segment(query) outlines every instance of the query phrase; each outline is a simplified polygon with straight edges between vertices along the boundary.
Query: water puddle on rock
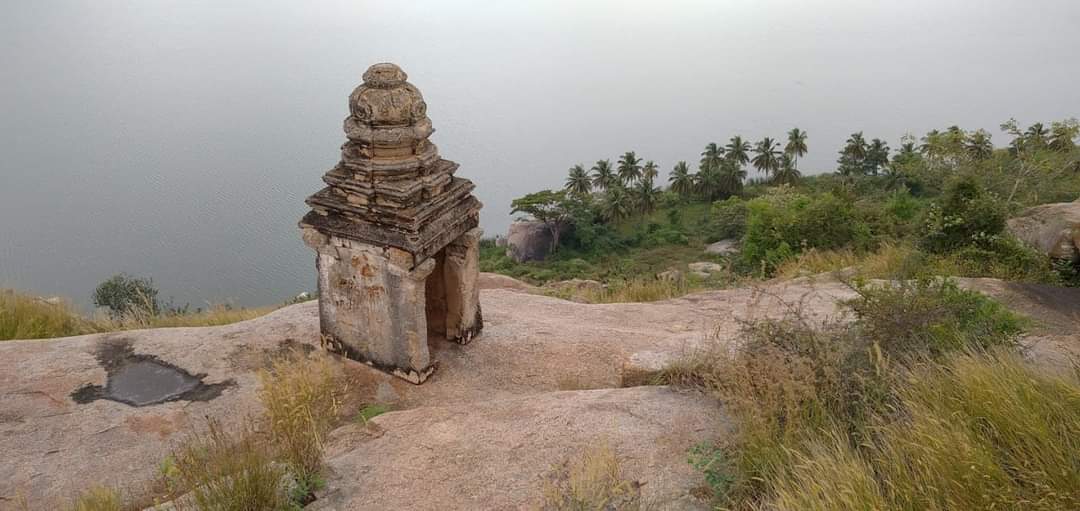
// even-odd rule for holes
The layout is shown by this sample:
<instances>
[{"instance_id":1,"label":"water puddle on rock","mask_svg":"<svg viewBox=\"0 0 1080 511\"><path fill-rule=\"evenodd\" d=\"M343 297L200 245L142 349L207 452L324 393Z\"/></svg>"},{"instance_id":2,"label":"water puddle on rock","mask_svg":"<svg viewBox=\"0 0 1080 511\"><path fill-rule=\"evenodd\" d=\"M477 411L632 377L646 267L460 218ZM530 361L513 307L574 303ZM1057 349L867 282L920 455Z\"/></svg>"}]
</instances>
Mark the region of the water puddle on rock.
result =
<instances>
[{"instance_id":1,"label":"water puddle on rock","mask_svg":"<svg viewBox=\"0 0 1080 511\"><path fill-rule=\"evenodd\" d=\"M202 381L206 374L194 375L185 370L163 361L151 355L135 354L129 339L110 339L102 342L94 355L108 374L106 385L86 385L75 390L72 394L73 400L81 404L88 403L98 399L106 399L138 407L152 405L175 400L206 401L219 397L224 388L235 385L233 380L208 385Z\"/></svg>"}]
</instances>

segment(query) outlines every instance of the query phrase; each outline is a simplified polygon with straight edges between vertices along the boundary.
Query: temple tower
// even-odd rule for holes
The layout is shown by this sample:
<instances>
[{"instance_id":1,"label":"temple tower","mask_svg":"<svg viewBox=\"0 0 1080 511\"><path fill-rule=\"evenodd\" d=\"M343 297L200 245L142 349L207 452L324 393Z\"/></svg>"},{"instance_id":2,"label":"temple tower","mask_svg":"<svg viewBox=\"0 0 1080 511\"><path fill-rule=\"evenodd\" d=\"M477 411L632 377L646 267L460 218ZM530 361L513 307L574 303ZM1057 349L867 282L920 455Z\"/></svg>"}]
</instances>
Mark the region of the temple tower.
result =
<instances>
[{"instance_id":1,"label":"temple tower","mask_svg":"<svg viewBox=\"0 0 1080 511\"><path fill-rule=\"evenodd\" d=\"M322 177L327 186L305 200L312 209L300 222L305 243L316 251L322 343L325 348L420 384L435 370L436 364L429 353L428 338L467 343L483 329L477 282L480 232L478 225L480 202L470 194L475 186L466 179L452 176L459 165L439 156L436 146L427 140L434 131L421 94L397 65L386 63L373 65L363 74L363 82L349 97L350 114L343 123L347 140L342 147L340 162Z\"/></svg>"}]
</instances>

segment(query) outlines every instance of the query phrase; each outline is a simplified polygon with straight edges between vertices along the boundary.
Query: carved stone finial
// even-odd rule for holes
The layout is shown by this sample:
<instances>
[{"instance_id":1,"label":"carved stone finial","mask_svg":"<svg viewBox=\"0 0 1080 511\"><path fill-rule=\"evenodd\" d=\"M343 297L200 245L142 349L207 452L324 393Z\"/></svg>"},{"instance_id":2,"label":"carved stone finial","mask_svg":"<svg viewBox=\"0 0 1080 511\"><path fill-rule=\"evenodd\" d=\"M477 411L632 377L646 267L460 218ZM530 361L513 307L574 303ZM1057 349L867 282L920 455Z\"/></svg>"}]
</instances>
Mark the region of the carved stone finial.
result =
<instances>
[{"instance_id":1,"label":"carved stone finial","mask_svg":"<svg viewBox=\"0 0 1080 511\"><path fill-rule=\"evenodd\" d=\"M349 141L343 148L343 155L347 161L369 158L392 159L407 159L427 152L429 159L435 156L434 152L429 150L427 139L434 131L427 115L426 104L419 90L407 81L407 74L396 65L389 63L372 65L363 75L364 83L353 91L349 99L350 116L345 120L344 129Z\"/></svg>"}]
</instances>

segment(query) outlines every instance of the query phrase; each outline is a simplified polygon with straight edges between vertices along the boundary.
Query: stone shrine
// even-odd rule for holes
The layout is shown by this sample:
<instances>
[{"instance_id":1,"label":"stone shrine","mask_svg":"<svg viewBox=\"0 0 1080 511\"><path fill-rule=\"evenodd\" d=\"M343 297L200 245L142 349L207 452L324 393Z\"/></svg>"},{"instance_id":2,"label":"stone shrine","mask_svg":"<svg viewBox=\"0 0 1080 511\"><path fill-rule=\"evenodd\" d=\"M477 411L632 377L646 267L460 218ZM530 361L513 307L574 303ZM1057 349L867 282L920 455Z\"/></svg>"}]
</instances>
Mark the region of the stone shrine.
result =
<instances>
[{"instance_id":1,"label":"stone shrine","mask_svg":"<svg viewBox=\"0 0 1080 511\"><path fill-rule=\"evenodd\" d=\"M459 165L439 156L436 146L427 140L434 131L421 94L399 67L388 62L371 66L363 75L363 82L349 97L350 114L343 123L347 140L342 147L340 162L322 177L327 186L305 200L312 209L300 222L305 243L316 251L322 343L326 349L366 363L417 384L426 380L437 367L429 352L428 338L466 344L482 331L482 320L477 281L481 231L478 226L480 203L471 193L475 186L470 181L453 175Z\"/></svg>"}]
</instances>

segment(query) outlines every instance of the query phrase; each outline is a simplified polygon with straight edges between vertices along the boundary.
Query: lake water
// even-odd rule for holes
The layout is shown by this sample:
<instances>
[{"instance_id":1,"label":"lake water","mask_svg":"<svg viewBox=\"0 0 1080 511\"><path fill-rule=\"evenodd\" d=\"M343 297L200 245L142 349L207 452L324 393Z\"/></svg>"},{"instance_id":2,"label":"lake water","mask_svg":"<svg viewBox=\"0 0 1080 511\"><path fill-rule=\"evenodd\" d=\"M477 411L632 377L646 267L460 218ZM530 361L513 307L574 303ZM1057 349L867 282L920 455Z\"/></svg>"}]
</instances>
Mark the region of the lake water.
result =
<instances>
[{"instance_id":1,"label":"lake water","mask_svg":"<svg viewBox=\"0 0 1080 511\"><path fill-rule=\"evenodd\" d=\"M321 186L320 176L338 159L347 97L369 64L390 60L402 66L426 97L442 155L461 164L460 174L473 180L485 205L481 222L489 235L506 231L510 200L527 192L561 186L567 167L634 150L669 170L677 160L696 161L703 145L739 134L754 140L799 126L809 132L810 154L802 161L803 172L829 171L845 137L857 129L897 146L900 135L953 125L991 128L999 145L1006 142L995 126L1012 116L1025 123L1079 116L1080 3L1070 0L1031 3L1000 0L889 2L840 1L396 2L7 1L0 9L0 286L70 297L85 306L95 285L118 271L153 277L164 297L198 306L210 302L251 306L278 303L314 286L314 257L300 240L296 222L306 210L303 199Z\"/></svg>"}]
</instances>

